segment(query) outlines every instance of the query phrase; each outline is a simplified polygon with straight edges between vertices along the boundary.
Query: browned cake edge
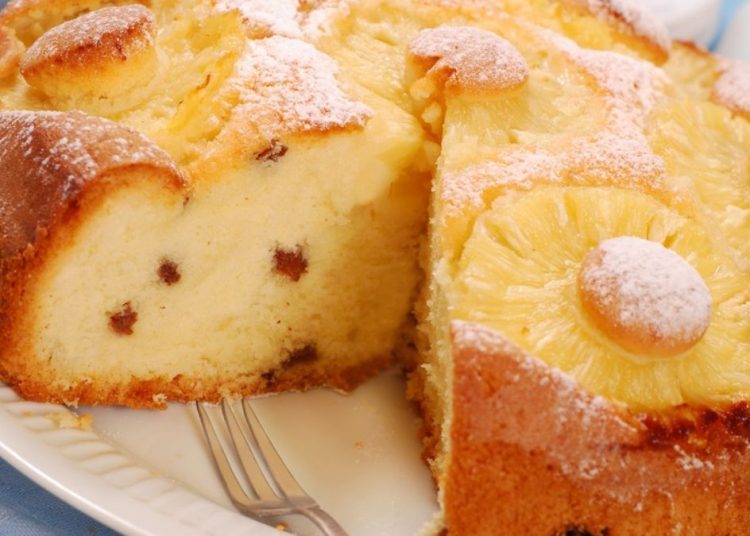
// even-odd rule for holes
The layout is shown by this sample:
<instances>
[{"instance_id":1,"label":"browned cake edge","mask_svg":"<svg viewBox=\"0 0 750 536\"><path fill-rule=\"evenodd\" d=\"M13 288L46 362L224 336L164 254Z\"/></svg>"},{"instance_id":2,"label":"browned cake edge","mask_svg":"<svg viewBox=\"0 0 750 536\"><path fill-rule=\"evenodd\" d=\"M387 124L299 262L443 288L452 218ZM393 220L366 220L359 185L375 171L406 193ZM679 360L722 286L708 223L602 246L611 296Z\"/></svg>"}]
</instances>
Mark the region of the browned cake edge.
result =
<instances>
[{"instance_id":1,"label":"browned cake edge","mask_svg":"<svg viewBox=\"0 0 750 536\"><path fill-rule=\"evenodd\" d=\"M692 535L744 535L750 523L750 423L746 405L739 404L724 411L681 411L681 415L693 414L693 419L632 415L619 406L585 392L569 377L515 347L494 331L475 324L452 323L454 361L449 451L442 478L446 524L451 535L486 535L507 533L621 535L666 534L681 530Z\"/></svg>"}]
</instances>

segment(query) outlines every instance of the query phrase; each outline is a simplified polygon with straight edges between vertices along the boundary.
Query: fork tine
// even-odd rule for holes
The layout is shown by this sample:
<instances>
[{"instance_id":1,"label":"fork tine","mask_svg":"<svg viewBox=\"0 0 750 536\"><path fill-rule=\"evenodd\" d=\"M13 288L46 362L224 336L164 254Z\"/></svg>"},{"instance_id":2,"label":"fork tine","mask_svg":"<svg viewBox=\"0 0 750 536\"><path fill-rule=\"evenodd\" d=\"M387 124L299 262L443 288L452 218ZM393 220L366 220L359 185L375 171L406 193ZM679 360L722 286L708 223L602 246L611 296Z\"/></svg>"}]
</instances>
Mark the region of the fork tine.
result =
<instances>
[{"instance_id":1,"label":"fork tine","mask_svg":"<svg viewBox=\"0 0 750 536\"><path fill-rule=\"evenodd\" d=\"M195 403L200 422L211 451L213 459L221 476L226 489L232 500L235 504L241 505L249 508L251 505L249 498L236 477L219 439L214 422L210 414L205 408L202 403Z\"/></svg>"},{"instance_id":2,"label":"fork tine","mask_svg":"<svg viewBox=\"0 0 750 536\"><path fill-rule=\"evenodd\" d=\"M269 484L261 468L257 462L250 448L251 440L246 436L245 432L241 427L232 404L229 400L222 401L222 411L235 448L250 485L258 498L262 500L269 500L278 499L281 495L274 491ZM250 432L252 435L252 428Z\"/></svg>"},{"instance_id":3,"label":"fork tine","mask_svg":"<svg viewBox=\"0 0 750 536\"><path fill-rule=\"evenodd\" d=\"M233 403L225 400L222 404L222 413L232 444L239 458L247 480L258 498L252 498L240 483L226 454L226 446L219 438L219 434L225 436L223 427L219 433L212 412L207 409L204 403L196 402L197 413L216 466L219 471L223 484L233 503L242 513L259 520L287 515L302 515L318 527L324 536L348 536L342 527L310 497L296 481L277 452L247 400L242 400L242 407L245 418L243 424L238 416Z\"/></svg>"},{"instance_id":4,"label":"fork tine","mask_svg":"<svg viewBox=\"0 0 750 536\"><path fill-rule=\"evenodd\" d=\"M269 470L269 475L270 483L280 495L287 497L302 497L307 496L307 494L291 473L281 458L270 440L247 399L244 399L242 404L246 419L248 423L253 442L262 456ZM312 506L317 506L317 502L313 501Z\"/></svg>"}]
</instances>

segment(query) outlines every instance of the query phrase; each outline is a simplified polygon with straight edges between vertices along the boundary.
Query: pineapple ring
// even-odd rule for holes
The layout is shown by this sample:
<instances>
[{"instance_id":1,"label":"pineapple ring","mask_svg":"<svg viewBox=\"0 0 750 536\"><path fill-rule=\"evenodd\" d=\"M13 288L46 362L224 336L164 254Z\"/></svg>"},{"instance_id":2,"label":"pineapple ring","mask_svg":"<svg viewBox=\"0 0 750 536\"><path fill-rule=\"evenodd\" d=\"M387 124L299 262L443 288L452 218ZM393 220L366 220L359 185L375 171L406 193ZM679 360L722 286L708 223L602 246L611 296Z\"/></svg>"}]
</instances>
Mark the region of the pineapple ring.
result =
<instances>
[{"instance_id":1,"label":"pineapple ring","mask_svg":"<svg viewBox=\"0 0 750 536\"><path fill-rule=\"evenodd\" d=\"M587 254L582 263L578 279L578 289L583 307L594 323L610 338L631 352L660 357L676 356L692 348L702 337L710 324L712 311L711 296L703 280L696 270L676 253L655 242L636 237L619 237L606 240Z\"/></svg>"},{"instance_id":2,"label":"pineapple ring","mask_svg":"<svg viewBox=\"0 0 750 536\"><path fill-rule=\"evenodd\" d=\"M712 406L750 398L750 277L738 269L733 259L715 244L704 228L644 193L601 187L539 188L527 193L509 195L499 199L477 221L459 259L449 297L454 319L477 322L495 329L533 355L572 375L581 386L596 394L622 402L637 410L662 409L686 403ZM714 312L707 330L697 343L677 357L662 360L628 350L604 334L584 308L578 292L578 276L586 255L606 239L630 235L656 242L679 255L699 273L711 297Z\"/></svg>"}]
</instances>

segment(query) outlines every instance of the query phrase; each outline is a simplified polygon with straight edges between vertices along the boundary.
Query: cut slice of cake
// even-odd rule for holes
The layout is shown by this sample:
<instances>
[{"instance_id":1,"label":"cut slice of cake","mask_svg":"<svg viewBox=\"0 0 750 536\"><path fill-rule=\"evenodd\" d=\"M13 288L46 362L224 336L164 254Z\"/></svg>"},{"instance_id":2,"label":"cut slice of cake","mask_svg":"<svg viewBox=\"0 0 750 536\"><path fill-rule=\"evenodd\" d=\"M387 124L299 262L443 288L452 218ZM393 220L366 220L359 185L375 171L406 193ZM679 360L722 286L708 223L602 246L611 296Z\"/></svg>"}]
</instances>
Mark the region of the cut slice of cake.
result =
<instances>
[{"instance_id":1,"label":"cut slice of cake","mask_svg":"<svg viewBox=\"0 0 750 536\"><path fill-rule=\"evenodd\" d=\"M353 83L346 83L334 62L301 39L272 35L250 40L238 11L221 11L206 3L172 6L154 3L151 11L143 6L105 7L55 26L30 43L14 76L2 83L0 107L28 111L0 112L0 176L3 193L3 275L8 284L2 310L2 376L26 397L75 404L163 405L167 400L203 400L325 385L346 391L389 364L402 339L419 278L416 254L425 219L427 168L421 156L423 134L416 120L396 106ZM65 110L80 108L118 123L77 112L38 112L49 107ZM132 128L156 140L166 153Z\"/></svg>"},{"instance_id":2,"label":"cut slice of cake","mask_svg":"<svg viewBox=\"0 0 750 536\"><path fill-rule=\"evenodd\" d=\"M680 82L684 67L702 59L696 51L684 51L682 67L668 61L666 70L625 55L587 49L526 20L496 18L483 29L445 26L422 31L410 42L409 88L417 109L442 142L433 189L426 287L419 305L421 358L410 378L410 395L420 403L425 419L425 452L438 484L445 526L449 534L643 534L647 533L734 534L750 522L746 451L750 438L746 424L750 397L749 276L741 263L747 228L741 201L750 170L745 120L709 100L718 69L704 92Z\"/></svg>"}]
</instances>

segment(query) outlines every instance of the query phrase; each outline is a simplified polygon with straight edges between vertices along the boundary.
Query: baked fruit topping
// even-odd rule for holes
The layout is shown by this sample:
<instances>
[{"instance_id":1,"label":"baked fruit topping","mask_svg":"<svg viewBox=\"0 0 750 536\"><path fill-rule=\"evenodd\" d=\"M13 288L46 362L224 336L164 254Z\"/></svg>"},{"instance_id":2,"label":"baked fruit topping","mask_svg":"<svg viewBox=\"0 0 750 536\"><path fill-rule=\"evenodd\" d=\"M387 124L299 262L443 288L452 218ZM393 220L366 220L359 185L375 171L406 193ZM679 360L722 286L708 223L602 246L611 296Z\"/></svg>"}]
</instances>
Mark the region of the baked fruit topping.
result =
<instances>
[{"instance_id":1,"label":"baked fruit topping","mask_svg":"<svg viewBox=\"0 0 750 536\"><path fill-rule=\"evenodd\" d=\"M17 42L13 33L7 28L0 25L0 80L15 73L19 63L20 56Z\"/></svg>"},{"instance_id":2,"label":"baked fruit topping","mask_svg":"<svg viewBox=\"0 0 750 536\"><path fill-rule=\"evenodd\" d=\"M525 350L573 376L579 384L594 393L639 409L663 409L686 403L707 404L726 402L750 395L750 387L744 379L750 365L746 358L748 321L741 320L749 297L748 278L700 225L641 193L609 188L540 188L519 197L500 198L477 222L459 260L453 288L454 318L483 324L496 329ZM669 359L654 358L679 355Z\"/></svg>"},{"instance_id":3,"label":"baked fruit topping","mask_svg":"<svg viewBox=\"0 0 750 536\"><path fill-rule=\"evenodd\" d=\"M625 0L564 0L567 4L580 6L609 23L644 40L664 55L668 55L671 47L672 41L667 29L660 19L636 2Z\"/></svg>"}]
</instances>

